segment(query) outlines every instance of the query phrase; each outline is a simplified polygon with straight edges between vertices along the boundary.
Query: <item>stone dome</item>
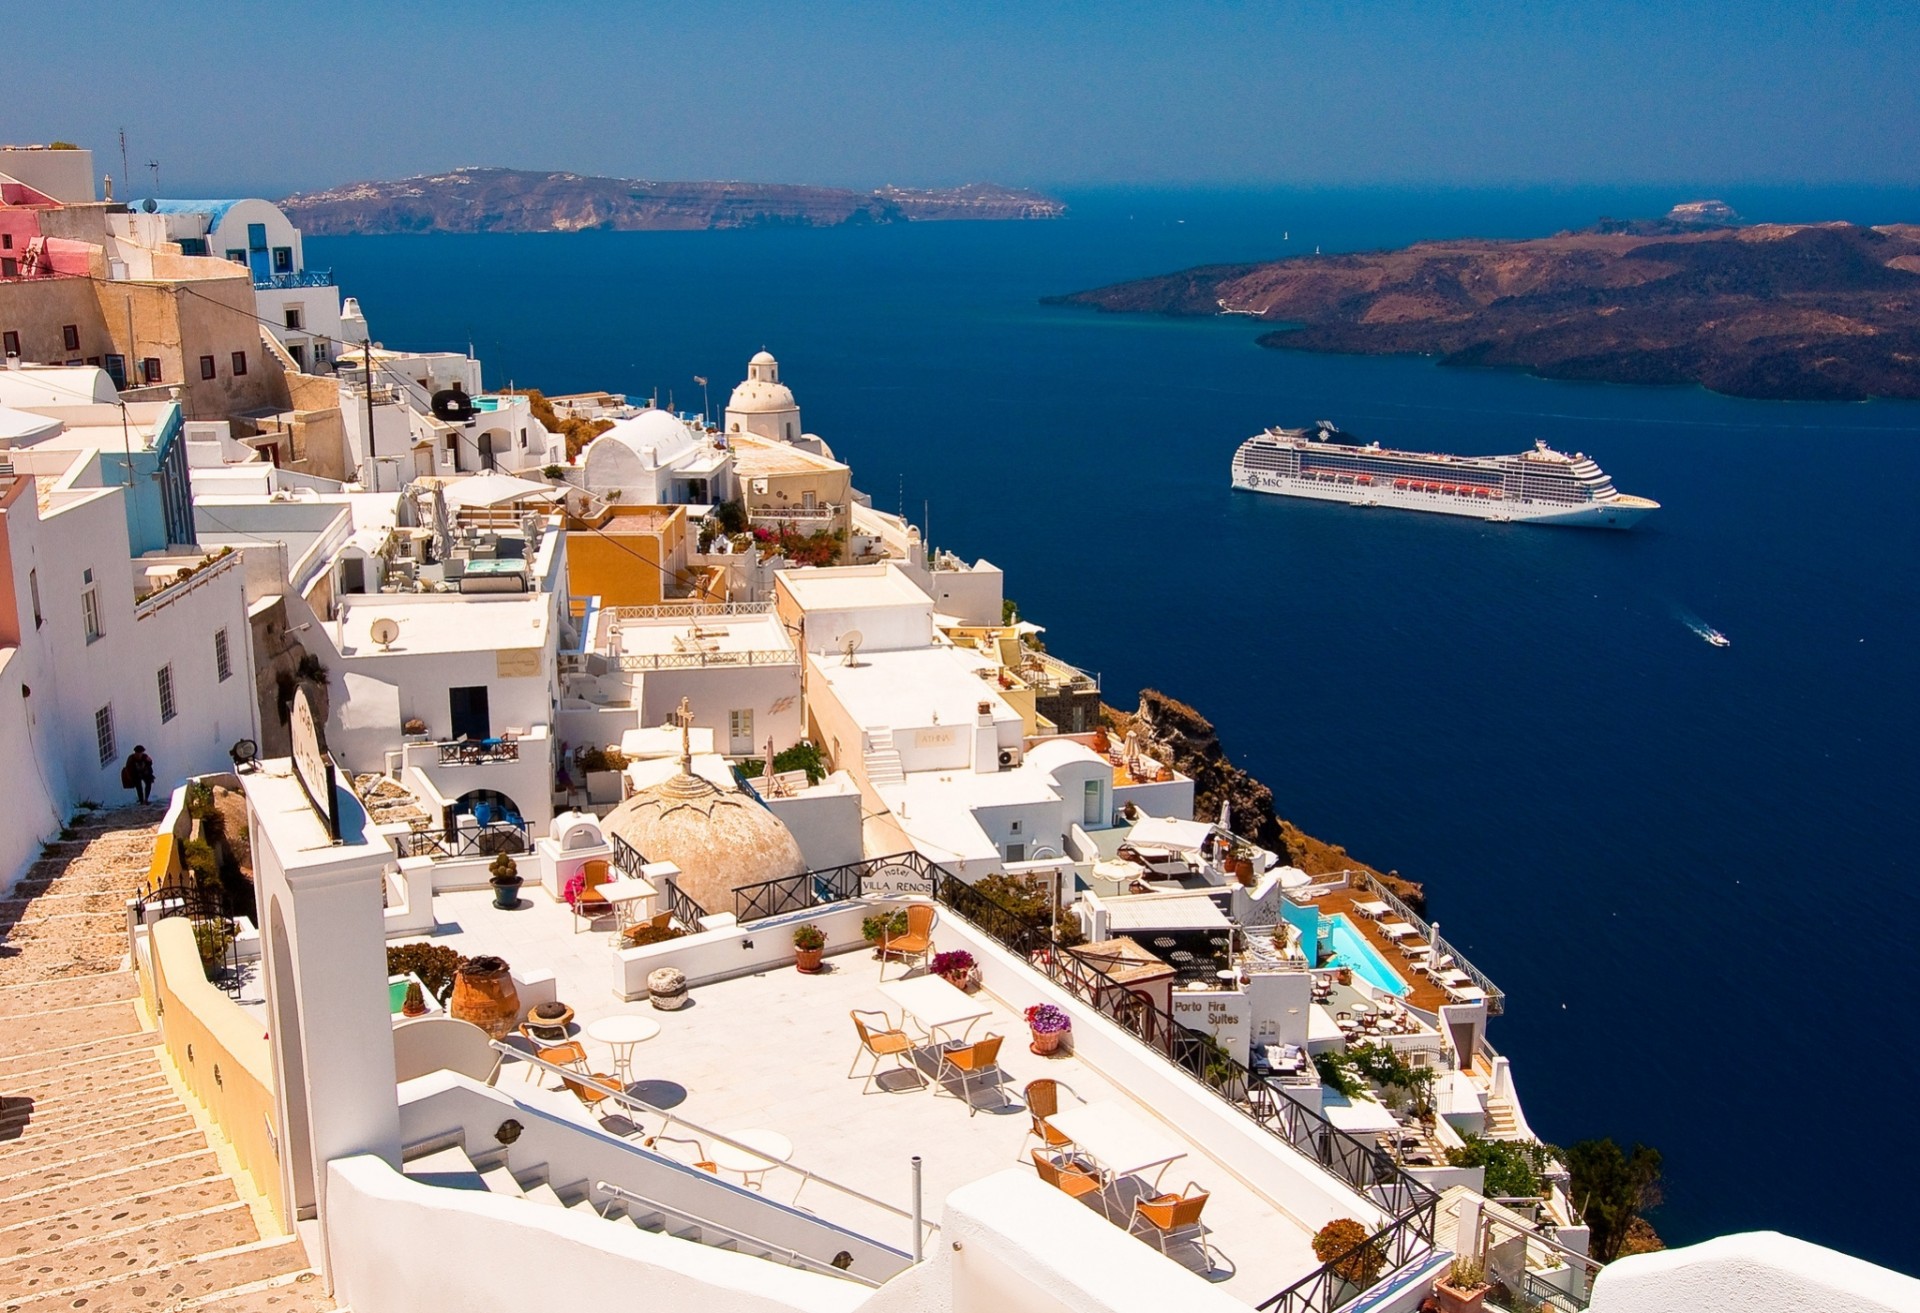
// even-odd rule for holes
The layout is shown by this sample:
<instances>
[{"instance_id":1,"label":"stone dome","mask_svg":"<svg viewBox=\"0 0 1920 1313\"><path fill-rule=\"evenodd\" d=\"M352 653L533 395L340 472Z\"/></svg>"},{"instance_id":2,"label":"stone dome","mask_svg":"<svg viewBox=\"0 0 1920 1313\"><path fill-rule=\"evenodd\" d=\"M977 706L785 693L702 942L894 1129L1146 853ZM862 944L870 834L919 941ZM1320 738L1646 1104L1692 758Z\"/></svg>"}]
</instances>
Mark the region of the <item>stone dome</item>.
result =
<instances>
[{"instance_id":1,"label":"stone dome","mask_svg":"<svg viewBox=\"0 0 1920 1313\"><path fill-rule=\"evenodd\" d=\"M791 412L797 410L797 403L791 390L784 384L749 378L734 388L726 408L729 413L748 413Z\"/></svg>"},{"instance_id":2,"label":"stone dome","mask_svg":"<svg viewBox=\"0 0 1920 1313\"><path fill-rule=\"evenodd\" d=\"M623 801L605 818L604 830L623 839L649 862L673 862L680 870L679 889L711 913L733 912L735 888L803 874L807 864L789 828L765 806L738 791L724 790L692 772L684 757L680 773Z\"/></svg>"},{"instance_id":3,"label":"stone dome","mask_svg":"<svg viewBox=\"0 0 1920 1313\"><path fill-rule=\"evenodd\" d=\"M750 358L749 365L766 365L773 366L777 365L777 359L768 351L763 349Z\"/></svg>"}]
</instances>

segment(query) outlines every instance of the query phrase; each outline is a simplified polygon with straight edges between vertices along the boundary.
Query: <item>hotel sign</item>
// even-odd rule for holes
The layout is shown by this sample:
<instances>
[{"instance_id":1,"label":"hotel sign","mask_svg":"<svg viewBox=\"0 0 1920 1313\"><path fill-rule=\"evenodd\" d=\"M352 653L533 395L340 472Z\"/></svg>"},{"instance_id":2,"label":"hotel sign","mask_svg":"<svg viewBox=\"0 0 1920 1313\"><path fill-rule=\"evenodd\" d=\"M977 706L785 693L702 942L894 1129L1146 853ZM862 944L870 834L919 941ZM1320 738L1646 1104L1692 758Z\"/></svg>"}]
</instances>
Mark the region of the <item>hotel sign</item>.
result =
<instances>
[{"instance_id":1,"label":"hotel sign","mask_svg":"<svg viewBox=\"0 0 1920 1313\"><path fill-rule=\"evenodd\" d=\"M340 836L339 812L334 766L327 751L324 734L324 714L319 711L314 685L303 683L296 689L290 714L291 754L294 775L309 805L324 826L330 839L338 843Z\"/></svg>"}]
</instances>

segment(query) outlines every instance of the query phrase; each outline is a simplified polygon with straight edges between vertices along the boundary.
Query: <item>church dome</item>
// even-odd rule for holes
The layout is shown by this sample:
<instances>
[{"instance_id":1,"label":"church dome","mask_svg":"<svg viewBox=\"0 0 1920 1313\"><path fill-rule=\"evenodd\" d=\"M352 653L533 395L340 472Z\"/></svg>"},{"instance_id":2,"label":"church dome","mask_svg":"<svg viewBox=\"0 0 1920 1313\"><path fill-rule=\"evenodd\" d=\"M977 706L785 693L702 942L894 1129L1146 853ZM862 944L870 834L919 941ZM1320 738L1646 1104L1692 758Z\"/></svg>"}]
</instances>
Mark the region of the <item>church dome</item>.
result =
<instances>
[{"instance_id":1,"label":"church dome","mask_svg":"<svg viewBox=\"0 0 1920 1313\"><path fill-rule=\"evenodd\" d=\"M732 391L727 407L728 412L749 413L791 412L797 410L797 403L790 389L784 384L749 378Z\"/></svg>"},{"instance_id":2,"label":"church dome","mask_svg":"<svg viewBox=\"0 0 1920 1313\"><path fill-rule=\"evenodd\" d=\"M678 888L710 913L733 913L735 888L803 874L808 868L792 832L767 807L739 792L723 790L693 772L683 758L681 773L625 799L604 821L605 832L621 837L649 862L671 862L679 868Z\"/></svg>"},{"instance_id":3,"label":"church dome","mask_svg":"<svg viewBox=\"0 0 1920 1313\"><path fill-rule=\"evenodd\" d=\"M760 365L777 366L777 360L771 353L763 349L750 358L749 365Z\"/></svg>"}]
</instances>

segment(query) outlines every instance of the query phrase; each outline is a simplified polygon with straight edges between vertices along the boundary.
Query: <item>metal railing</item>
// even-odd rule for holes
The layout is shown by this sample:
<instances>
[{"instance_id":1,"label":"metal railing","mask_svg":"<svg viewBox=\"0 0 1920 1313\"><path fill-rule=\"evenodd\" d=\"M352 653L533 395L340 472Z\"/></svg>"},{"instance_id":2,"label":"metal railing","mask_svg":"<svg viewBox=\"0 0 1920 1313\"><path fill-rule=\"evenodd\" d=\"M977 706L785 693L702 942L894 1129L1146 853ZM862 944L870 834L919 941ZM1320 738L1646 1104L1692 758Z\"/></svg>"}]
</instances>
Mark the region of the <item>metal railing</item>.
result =
<instances>
[{"instance_id":1,"label":"metal railing","mask_svg":"<svg viewBox=\"0 0 1920 1313\"><path fill-rule=\"evenodd\" d=\"M692 1131L706 1141L727 1145L752 1159L769 1163L767 1172L787 1172L801 1178L793 1199L809 1184L815 1184L900 1219L918 1223L919 1229L928 1234L939 1231L939 1223L916 1218L915 1212L788 1161L769 1158L766 1153L714 1129L646 1101L615 1085L604 1085L572 1068L562 1067L524 1049L498 1040L491 1040L489 1046L504 1056L511 1056L575 1086L592 1089L628 1111L661 1118L656 1138L674 1125ZM818 1221L841 1230L849 1229L816 1215ZM893 1246L869 1237L862 1237L891 1250ZM915 1238L916 1251L926 1238L924 1234ZM894 1250L904 1259L910 1256L904 1251ZM756 1237L749 1237L757 1244L765 1244Z\"/></svg>"},{"instance_id":2,"label":"metal railing","mask_svg":"<svg viewBox=\"0 0 1920 1313\"><path fill-rule=\"evenodd\" d=\"M800 1266L824 1275L848 1280L876 1289L883 1283L836 1266L831 1261L823 1262L801 1252L775 1243L675 1205L671 1205L605 1181L597 1181L594 1186L600 1192L628 1202L630 1216L633 1204L692 1223L705 1231L720 1231L733 1241L768 1250L791 1266Z\"/></svg>"},{"instance_id":3,"label":"metal railing","mask_svg":"<svg viewBox=\"0 0 1920 1313\"><path fill-rule=\"evenodd\" d=\"M270 274L264 278L256 278L253 283L255 290L292 290L304 288L327 287L335 285L332 269Z\"/></svg>"},{"instance_id":4,"label":"metal railing","mask_svg":"<svg viewBox=\"0 0 1920 1313\"><path fill-rule=\"evenodd\" d=\"M439 764L444 765L477 765L498 762L515 762L519 760L519 743L515 740L455 740L439 743Z\"/></svg>"},{"instance_id":5,"label":"metal railing","mask_svg":"<svg viewBox=\"0 0 1920 1313\"><path fill-rule=\"evenodd\" d=\"M133 920L143 925L150 913L156 920L179 916L189 919L207 978L237 998L241 988L238 947L231 910L219 882L205 880L190 869L168 877L165 882L140 894L133 902Z\"/></svg>"},{"instance_id":6,"label":"metal railing","mask_svg":"<svg viewBox=\"0 0 1920 1313\"><path fill-rule=\"evenodd\" d=\"M393 835L393 844L399 857L426 857L436 860L449 860L473 856L489 856L504 852L514 854L526 851L528 846L528 832L524 823L501 821L480 827L462 828L449 835L444 830L433 828L412 831Z\"/></svg>"},{"instance_id":7,"label":"metal railing","mask_svg":"<svg viewBox=\"0 0 1920 1313\"><path fill-rule=\"evenodd\" d=\"M635 606L601 607L600 614L611 619L624 620L754 617L772 614L773 607L771 602L713 602L689 601Z\"/></svg>"},{"instance_id":8,"label":"metal railing","mask_svg":"<svg viewBox=\"0 0 1920 1313\"><path fill-rule=\"evenodd\" d=\"M735 916L742 923L858 898L899 894L933 895L944 869L918 852L908 851L735 888Z\"/></svg>"},{"instance_id":9,"label":"metal railing","mask_svg":"<svg viewBox=\"0 0 1920 1313\"><path fill-rule=\"evenodd\" d=\"M1364 873L1354 872L1358 883L1371 891L1376 898L1387 903L1397 916L1414 927L1421 936L1434 944L1434 961L1444 956L1451 956L1457 968L1472 979L1485 994L1489 1016L1503 1015L1504 1009L1504 994L1485 973L1474 966L1460 951L1445 940L1434 935L1428 922L1413 911L1388 888Z\"/></svg>"},{"instance_id":10,"label":"metal railing","mask_svg":"<svg viewBox=\"0 0 1920 1313\"><path fill-rule=\"evenodd\" d=\"M774 510L749 511L749 523L776 526L783 523L824 523L830 521L845 508L835 504L821 504L811 507L805 506Z\"/></svg>"},{"instance_id":11,"label":"metal railing","mask_svg":"<svg viewBox=\"0 0 1920 1313\"><path fill-rule=\"evenodd\" d=\"M638 671L736 666L796 665L799 657L793 648L779 649L680 652L643 654L621 654L617 659L617 668L623 671Z\"/></svg>"}]
</instances>

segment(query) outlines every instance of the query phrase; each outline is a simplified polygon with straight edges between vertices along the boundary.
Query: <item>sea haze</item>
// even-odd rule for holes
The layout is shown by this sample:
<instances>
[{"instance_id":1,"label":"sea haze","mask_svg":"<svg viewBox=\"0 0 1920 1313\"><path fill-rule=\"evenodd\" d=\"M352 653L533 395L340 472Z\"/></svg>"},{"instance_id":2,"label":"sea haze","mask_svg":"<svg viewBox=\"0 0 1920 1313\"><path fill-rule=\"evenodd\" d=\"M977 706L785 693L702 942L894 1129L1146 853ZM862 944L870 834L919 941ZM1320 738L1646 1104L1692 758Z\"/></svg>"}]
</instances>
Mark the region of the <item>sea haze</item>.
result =
<instances>
[{"instance_id":1,"label":"sea haze","mask_svg":"<svg viewBox=\"0 0 1920 1313\"><path fill-rule=\"evenodd\" d=\"M1085 195L1060 223L918 224L856 230L311 239L308 264L330 265L388 345L479 351L490 383L651 393L697 411L705 374L716 411L753 350L771 348L805 412L880 506L928 519L935 544L995 562L1054 652L1101 673L1107 701L1129 707L1141 685L1158 686L1209 714L1235 760L1272 785L1282 814L1371 862L1423 881L1443 928L1509 995L1491 1038L1514 1062L1528 1120L1552 1141L1604 1134L1655 1144L1667 1157L1667 1202L1654 1219L1670 1243L1746 1228L1776 1228L1914 1272L1915 1210L1898 1187L1916 1160L1903 1113L1920 1079L1910 984L1920 894L1907 876L1917 714L1911 683L1920 619L1920 406L1782 404L1445 369L1423 359L1310 356L1255 348L1251 321L1110 317L1039 305L1042 296L1182 267L1462 235L1523 236L1662 210L1689 194L1646 191ZM1622 489L1665 506L1633 534L1522 527L1312 504L1228 491L1234 446L1262 426L1322 419L1393 445L1476 454L1521 450L1536 438L1594 455ZM1719 192L1754 219L1920 219L1920 194ZM1724 629L1732 649L1708 647L1689 620Z\"/></svg>"}]
</instances>

